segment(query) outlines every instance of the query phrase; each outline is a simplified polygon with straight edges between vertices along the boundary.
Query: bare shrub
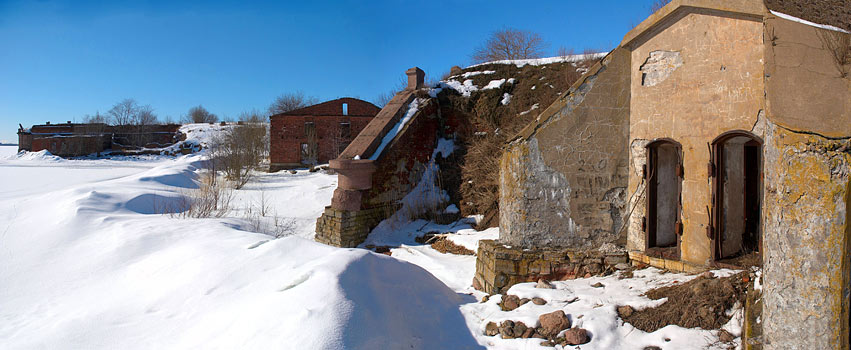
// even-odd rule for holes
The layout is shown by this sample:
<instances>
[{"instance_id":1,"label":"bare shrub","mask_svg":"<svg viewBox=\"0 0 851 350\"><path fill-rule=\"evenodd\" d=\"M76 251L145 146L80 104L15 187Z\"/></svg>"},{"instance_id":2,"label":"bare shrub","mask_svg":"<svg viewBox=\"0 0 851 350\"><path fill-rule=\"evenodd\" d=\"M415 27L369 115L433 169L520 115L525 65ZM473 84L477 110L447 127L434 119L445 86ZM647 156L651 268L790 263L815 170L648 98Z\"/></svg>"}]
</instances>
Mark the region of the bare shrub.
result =
<instances>
[{"instance_id":1,"label":"bare shrub","mask_svg":"<svg viewBox=\"0 0 851 350\"><path fill-rule=\"evenodd\" d=\"M264 124L245 123L247 124L234 126L224 131L218 136L214 138L210 150L210 156L217 169L223 172L227 180L231 181L236 189L242 188L251 178L251 171L263 161L268 155L268 127Z\"/></svg>"},{"instance_id":2,"label":"bare shrub","mask_svg":"<svg viewBox=\"0 0 851 350\"><path fill-rule=\"evenodd\" d=\"M277 97L268 108L269 114L273 115L283 113L302 108L318 103L318 99L314 97L306 97L302 91L297 91L295 92L286 93Z\"/></svg>"},{"instance_id":3,"label":"bare shrub","mask_svg":"<svg viewBox=\"0 0 851 350\"><path fill-rule=\"evenodd\" d=\"M471 58L476 63L480 63L501 60L509 60L538 58L542 56L543 52L547 45L538 33L508 28L503 28L492 33L483 46L475 50Z\"/></svg>"},{"instance_id":4,"label":"bare shrub","mask_svg":"<svg viewBox=\"0 0 851 350\"><path fill-rule=\"evenodd\" d=\"M653 0L655 1L651 4L649 9L651 14L655 13L661 9L671 1L672 0Z\"/></svg>"},{"instance_id":5,"label":"bare shrub","mask_svg":"<svg viewBox=\"0 0 851 350\"><path fill-rule=\"evenodd\" d=\"M178 218L198 218L223 217L230 211L230 207L233 196L233 191L222 182L218 177L214 169L208 169L203 171L200 177L199 188L181 191L180 196L177 200L166 203L159 202L154 204L154 208L155 212Z\"/></svg>"},{"instance_id":6,"label":"bare shrub","mask_svg":"<svg viewBox=\"0 0 851 350\"><path fill-rule=\"evenodd\" d=\"M850 69L851 69L851 34L848 34L831 30L817 30L817 34L825 47L830 53L841 77L847 77Z\"/></svg>"},{"instance_id":7,"label":"bare shrub","mask_svg":"<svg viewBox=\"0 0 851 350\"><path fill-rule=\"evenodd\" d=\"M187 114L183 118L184 123L214 123L218 121L218 116L211 113L207 110L201 105L194 107L190 108Z\"/></svg>"}]
</instances>

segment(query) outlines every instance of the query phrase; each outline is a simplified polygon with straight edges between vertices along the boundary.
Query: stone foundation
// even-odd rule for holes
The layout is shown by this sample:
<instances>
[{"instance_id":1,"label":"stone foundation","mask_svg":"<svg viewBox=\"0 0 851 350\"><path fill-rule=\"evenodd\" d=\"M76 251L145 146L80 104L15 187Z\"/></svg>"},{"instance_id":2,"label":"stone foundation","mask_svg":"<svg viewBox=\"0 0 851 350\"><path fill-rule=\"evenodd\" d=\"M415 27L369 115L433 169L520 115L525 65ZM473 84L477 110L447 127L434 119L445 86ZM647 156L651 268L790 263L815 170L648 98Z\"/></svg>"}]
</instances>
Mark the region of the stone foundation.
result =
<instances>
[{"instance_id":1,"label":"stone foundation","mask_svg":"<svg viewBox=\"0 0 851 350\"><path fill-rule=\"evenodd\" d=\"M618 264L627 264L629 260L628 254L624 252L605 253L597 250L577 250L565 248L537 249L524 249L504 245L494 240L481 240L479 246L476 267L476 273L473 283L475 288L491 294L498 294L503 293L514 284L535 281L539 279L556 280L570 279L588 274L596 275L612 269Z\"/></svg>"},{"instance_id":2,"label":"stone foundation","mask_svg":"<svg viewBox=\"0 0 851 350\"><path fill-rule=\"evenodd\" d=\"M315 240L318 242L339 247L355 247L364 242L369 232L391 213L396 211L388 208L378 208L353 211L336 209L328 205L321 217L317 219Z\"/></svg>"}]
</instances>

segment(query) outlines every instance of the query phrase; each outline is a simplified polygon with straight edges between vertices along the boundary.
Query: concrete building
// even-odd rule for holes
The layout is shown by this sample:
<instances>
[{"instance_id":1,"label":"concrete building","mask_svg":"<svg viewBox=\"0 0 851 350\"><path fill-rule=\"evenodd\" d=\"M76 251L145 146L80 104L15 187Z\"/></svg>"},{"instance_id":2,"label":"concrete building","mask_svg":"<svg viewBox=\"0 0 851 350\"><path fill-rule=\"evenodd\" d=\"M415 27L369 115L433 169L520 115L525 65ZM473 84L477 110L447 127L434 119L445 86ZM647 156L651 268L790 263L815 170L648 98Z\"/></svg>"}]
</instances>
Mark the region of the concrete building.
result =
<instances>
[{"instance_id":1,"label":"concrete building","mask_svg":"<svg viewBox=\"0 0 851 350\"><path fill-rule=\"evenodd\" d=\"M381 109L371 103L353 98L340 98L284 113L271 116L270 147L270 171L315 165L325 163L337 157Z\"/></svg>"},{"instance_id":2,"label":"concrete building","mask_svg":"<svg viewBox=\"0 0 851 350\"><path fill-rule=\"evenodd\" d=\"M770 349L848 349L851 293L851 131L851 4L842 1L674 0L626 34L623 41L507 145L501 160L500 199L500 239L480 244L475 285L488 292L502 292L515 283L584 273L625 260L681 271L699 271L707 268L756 265L762 267L762 297L758 324L746 324L746 346Z\"/></svg>"}]
</instances>

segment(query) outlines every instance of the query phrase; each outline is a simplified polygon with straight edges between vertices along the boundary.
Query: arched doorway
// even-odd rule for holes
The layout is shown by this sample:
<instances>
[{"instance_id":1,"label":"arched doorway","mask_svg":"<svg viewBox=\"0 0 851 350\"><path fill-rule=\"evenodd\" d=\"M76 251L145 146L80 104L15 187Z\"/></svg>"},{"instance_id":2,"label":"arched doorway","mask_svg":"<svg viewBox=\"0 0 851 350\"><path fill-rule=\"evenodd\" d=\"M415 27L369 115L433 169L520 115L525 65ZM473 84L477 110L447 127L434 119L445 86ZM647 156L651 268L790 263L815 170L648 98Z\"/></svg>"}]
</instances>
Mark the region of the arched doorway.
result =
<instances>
[{"instance_id":1,"label":"arched doorway","mask_svg":"<svg viewBox=\"0 0 851 350\"><path fill-rule=\"evenodd\" d=\"M726 260L736 265L761 265L761 234L762 226L761 219L763 186L762 171L762 140L750 133L743 131L731 131L721 135L712 142L712 162L710 166L712 178L712 202L713 208L712 223L713 255L716 261Z\"/></svg>"},{"instance_id":2,"label":"arched doorway","mask_svg":"<svg viewBox=\"0 0 851 350\"><path fill-rule=\"evenodd\" d=\"M679 243L683 228L680 216L681 210L681 199L683 168L682 163L682 153L680 144L670 139L659 139L647 145L647 161L644 174L647 188L647 205L645 221L645 230L646 254L663 258L676 260L680 259Z\"/></svg>"}]
</instances>

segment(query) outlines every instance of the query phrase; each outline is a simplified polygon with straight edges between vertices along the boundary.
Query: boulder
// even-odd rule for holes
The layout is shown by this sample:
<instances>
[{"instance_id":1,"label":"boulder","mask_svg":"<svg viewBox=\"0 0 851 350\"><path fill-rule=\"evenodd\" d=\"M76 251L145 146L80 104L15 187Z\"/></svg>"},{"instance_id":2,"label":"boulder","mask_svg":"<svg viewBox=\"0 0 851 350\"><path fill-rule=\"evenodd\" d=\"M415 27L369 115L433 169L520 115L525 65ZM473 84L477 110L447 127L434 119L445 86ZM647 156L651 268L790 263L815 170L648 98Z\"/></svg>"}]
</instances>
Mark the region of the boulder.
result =
<instances>
[{"instance_id":1,"label":"boulder","mask_svg":"<svg viewBox=\"0 0 851 350\"><path fill-rule=\"evenodd\" d=\"M578 345L587 343L590 340L585 329L581 328L571 328L566 331L564 335L565 343L568 345Z\"/></svg>"},{"instance_id":2,"label":"boulder","mask_svg":"<svg viewBox=\"0 0 851 350\"><path fill-rule=\"evenodd\" d=\"M492 322L489 322L486 326L485 331L485 335L490 336L494 336L498 334L499 334L499 328L496 323Z\"/></svg>"},{"instance_id":3,"label":"boulder","mask_svg":"<svg viewBox=\"0 0 851 350\"><path fill-rule=\"evenodd\" d=\"M520 300L520 298L514 295L508 295L503 298L502 303L502 309L505 311L511 311L517 308L521 305Z\"/></svg>"},{"instance_id":4,"label":"boulder","mask_svg":"<svg viewBox=\"0 0 851 350\"><path fill-rule=\"evenodd\" d=\"M543 279L539 279L535 287L535 288L550 289L554 289L555 287L548 281Z\"/></svg>"},{"instance_id":5,"label":"boulder","mask_svg":"<svg viewBox=\"0 0 851 350\"><path fill-rule=\"evenodd\" d=\"M633 314L634 310L631 306L625 305L621 306L618 306L617 309L618 314L623 318L625 318L629 317Z\"/></svg>"},{"instance_id":6,"label":"boulder","mask_svg":"<svg viewBox=\"0 0 851 350\"><path fill-rule=\"evenodd\" d=\"M535 297L531 299L532 303L536 305L543 305L547 303L547 301L542 298L538 297Z\"/></svg>"},{"instance_id":7,"label":"boulder","mask_svg":"<svg viewBox=\"0 0 851 350\"><path fill-rule=\"evenodd\" d=\"M541 326L541 334L550 337L554 337L562 330L570 328L571 323L570 321L562 310L559 310L551 313L544 314L539 317L539 321Z\"/></svg>"}]
</instances>

